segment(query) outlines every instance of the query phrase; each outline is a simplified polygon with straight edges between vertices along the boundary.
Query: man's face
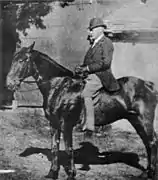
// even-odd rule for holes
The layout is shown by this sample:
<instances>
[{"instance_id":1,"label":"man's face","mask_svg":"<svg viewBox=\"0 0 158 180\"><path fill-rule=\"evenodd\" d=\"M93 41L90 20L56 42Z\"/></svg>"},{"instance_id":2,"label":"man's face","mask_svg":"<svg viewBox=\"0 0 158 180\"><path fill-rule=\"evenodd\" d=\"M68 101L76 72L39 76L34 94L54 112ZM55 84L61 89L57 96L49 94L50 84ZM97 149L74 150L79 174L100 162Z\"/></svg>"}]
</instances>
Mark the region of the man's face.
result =
<instances>
[{"instance_id":1,"label":"man's face","mask_svg":"<svg viewBox=\"0 0 158 180\"><path fill-rule=\"evenodd\" d=\"M96 39L103 33L104 29L103 27L98 27L94 28L90 30L89 29L89 34L91 38L91 39L95 40Z\"/></svg>"}]
</instances>

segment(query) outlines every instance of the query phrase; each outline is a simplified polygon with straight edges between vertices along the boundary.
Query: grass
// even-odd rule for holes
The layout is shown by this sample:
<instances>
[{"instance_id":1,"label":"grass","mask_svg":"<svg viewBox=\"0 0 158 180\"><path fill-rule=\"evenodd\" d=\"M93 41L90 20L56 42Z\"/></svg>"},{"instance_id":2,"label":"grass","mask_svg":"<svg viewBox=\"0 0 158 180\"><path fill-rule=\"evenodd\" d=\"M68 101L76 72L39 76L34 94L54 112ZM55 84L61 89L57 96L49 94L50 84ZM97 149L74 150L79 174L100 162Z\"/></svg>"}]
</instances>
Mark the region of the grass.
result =
<instances>
[{"instance_id":1,"label":"grass","mask_svg":"<svg viewBox=\"0 0 158 180\"><path fill-rule=\"evenodd\" d=\"M29 173L25 171L20 170L22 169L17 169L16 168L17 172L12 174L5 174L0 176L1 180L38 180L36 179L40 180L44 180L43 179L42 177L36 177L38 176L32 173Z\"/></svg>"},{"instance_id":2,"label":"grass","mask_svg":"<svg viewBox=\"0 0 158 180\"><path fill-rule=\"evenodd\" d=\"M0 164L1 169L13 169L17 171L15 173L5 174L0 174L0 179L3 180L30 180L32 178L32 174L30 172L30 174L26 172L24 167L23 167L20 169L16 167L14 167L10 165L11 163L9 159L9 158L6 157L6 156L2 156L4 157L1 157L1 166Z\"/></svg>"},{"instance_id":3,"label":"grass","mask_svg":"<svg viewBox=\"0 0 158 180\"><path fill-rule=\"evenodd\" d=\"M49 131L48 133L49 122L44 116L43 114L42 116L40 112L39 114L39 110L30 110L30 109L23 111L22 109L19 113L18 111L18 116L20 119L20 124L15 124L14 122L14 126L15 126L21 129L26 129L31 130L35 133L37 133L43 137L48 137Z\"/></svg>"}]
</instances>

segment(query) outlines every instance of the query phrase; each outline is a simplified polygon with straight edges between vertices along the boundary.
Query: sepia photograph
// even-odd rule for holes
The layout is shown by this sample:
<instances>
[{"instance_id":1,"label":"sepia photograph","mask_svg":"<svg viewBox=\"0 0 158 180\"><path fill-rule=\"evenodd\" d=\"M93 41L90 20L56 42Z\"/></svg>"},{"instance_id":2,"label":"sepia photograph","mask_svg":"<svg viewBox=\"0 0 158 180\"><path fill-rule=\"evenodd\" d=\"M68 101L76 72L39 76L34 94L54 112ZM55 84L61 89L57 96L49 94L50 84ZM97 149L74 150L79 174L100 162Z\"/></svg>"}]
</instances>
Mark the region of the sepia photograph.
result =
<instances>
[{"instance_id":1,"label":"sepia photograph","mask_svg":"<svg viewBox=\"0 0 158 180\"><path fill-rule=\"evenodd\" d=\"M103 180L158 180L158 72L158 0L152 0L25 0L0 0L0 130L0 180Z\"/></svg>"}]
</instances>

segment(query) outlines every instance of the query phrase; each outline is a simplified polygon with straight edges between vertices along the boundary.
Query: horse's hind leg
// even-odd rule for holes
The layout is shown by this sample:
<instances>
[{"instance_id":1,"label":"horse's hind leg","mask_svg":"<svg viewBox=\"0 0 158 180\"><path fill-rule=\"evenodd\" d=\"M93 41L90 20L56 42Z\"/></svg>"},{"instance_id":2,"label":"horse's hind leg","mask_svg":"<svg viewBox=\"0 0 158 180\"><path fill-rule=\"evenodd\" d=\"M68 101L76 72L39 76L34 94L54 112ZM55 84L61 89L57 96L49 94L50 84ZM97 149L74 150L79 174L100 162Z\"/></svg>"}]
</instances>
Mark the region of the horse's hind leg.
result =
<instances>
[{"instance_id":1,"label":"horse's hind leg","mask_svg":"<svg viewBox=\"0 0 158 180\"><path fill-rule=\"evenodd\" d=\"M70 125L66 123L65 122L64 131L64 137L65 149L68 155L68 160L66 165L64 165L64 168L68 176L68 180L74 180L76 175L76 171L74 161L73 143L72 133L73 129L74 128Z\"/></svg>"},{"instance_id":2,"label":"horse's hind leg","mask_svg":"<svg viewBox=\"0 0 158 180\"><path fill-rule=\"evenodd\" d=\"M137 116L133 115L131 115L130 119L129 117L129 121L135 129L141 138L145 146L147 151L148 161L147 172L148 178L152 178L155 172L157 157L157 137L153 127L154 112L150 111L152 112L146 112L142 115Z\"/></svg>"},{"instance_id":3,"label":"horse's hind leg","mask_svg":"<svg viewBox=\"0 0 158 180\"><path fill-rule=\"evenodd\" d=\"M50 178L54 180L58 179L58 174L60 169L59 158L59 153L60 137L60 130L56 129L51 126L51 150L52 158L51 167L49 172L47 176L46 177L46 178Z\"/></svg>"}]
</instances>

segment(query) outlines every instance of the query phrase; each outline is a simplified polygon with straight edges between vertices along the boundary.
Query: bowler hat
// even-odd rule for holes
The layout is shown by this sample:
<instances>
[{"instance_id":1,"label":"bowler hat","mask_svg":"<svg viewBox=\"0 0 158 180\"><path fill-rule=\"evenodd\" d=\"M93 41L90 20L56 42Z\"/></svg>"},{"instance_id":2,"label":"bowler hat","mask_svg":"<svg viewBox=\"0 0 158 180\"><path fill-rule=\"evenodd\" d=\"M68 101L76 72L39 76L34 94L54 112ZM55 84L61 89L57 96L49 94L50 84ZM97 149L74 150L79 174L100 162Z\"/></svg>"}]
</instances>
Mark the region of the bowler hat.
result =
<instances>
[{"instance_id":1,"label":"bowler hat","mask_svg":"<svg viewBox=\"0 0 158 180\"><path fill-rule=\"evenodd\" d=\"M102 19L100 18L92 18L90 21L88 29L92 30L93 29L99 27L104 27L106 30L107 27L104 23Z\"/></svg>"}]
</instances>

